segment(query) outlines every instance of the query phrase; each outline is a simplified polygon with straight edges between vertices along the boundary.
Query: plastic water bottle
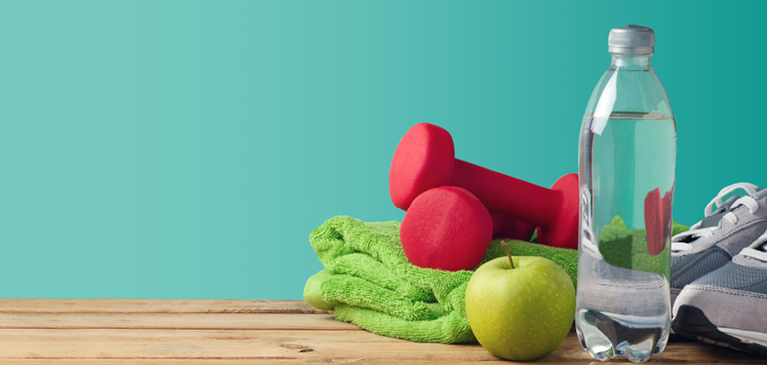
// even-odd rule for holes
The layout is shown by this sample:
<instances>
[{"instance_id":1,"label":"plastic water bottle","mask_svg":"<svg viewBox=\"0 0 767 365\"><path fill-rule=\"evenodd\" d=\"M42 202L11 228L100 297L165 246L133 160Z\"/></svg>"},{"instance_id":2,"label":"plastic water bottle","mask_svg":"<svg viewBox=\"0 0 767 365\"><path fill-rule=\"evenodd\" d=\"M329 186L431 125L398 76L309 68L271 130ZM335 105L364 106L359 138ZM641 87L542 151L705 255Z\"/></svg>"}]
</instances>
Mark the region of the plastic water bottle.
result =
<instances>
[{"instance_id":1,"label":"plastic water bottle","mask_svg":"<svg viewBox=\"0 0 767 365\"><path fill-rule=\"evenodd\" d=\"M580 202L579 257L576 314L576 331L582 346L596 359L605 361L615 356L624 356L632 362L644 362L665 348L670 328L670 308L669 283L671 219L676 157L676 125L667 95L649 61L654 51L655 36L652 29L634 25L611 29L608 42L612 63L597 85L589 101L582 125L580 139Z\"/></svg>"}]
</instances>

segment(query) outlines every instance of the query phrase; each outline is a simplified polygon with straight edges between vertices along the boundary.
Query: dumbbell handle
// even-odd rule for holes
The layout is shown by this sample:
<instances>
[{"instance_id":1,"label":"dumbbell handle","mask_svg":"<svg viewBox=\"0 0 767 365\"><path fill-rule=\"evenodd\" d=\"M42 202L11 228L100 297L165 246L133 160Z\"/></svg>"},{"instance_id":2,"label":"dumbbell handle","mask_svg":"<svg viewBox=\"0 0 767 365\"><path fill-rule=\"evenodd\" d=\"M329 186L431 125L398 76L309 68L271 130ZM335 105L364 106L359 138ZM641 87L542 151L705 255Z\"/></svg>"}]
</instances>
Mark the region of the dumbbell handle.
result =
<instances>
[{"instance_id":1,"label":"dumbbell handle","mask_svg":"<svg viewBox=\"0 0 767 365\"><path fill-rule=\"evenodd\" d=\"M499 173L459 159L455 159L449 185L460 187L471 191L486 207L489 211L507 214L543 227L551 225L556 220L558 207L562 205L563 197L561 192L542 187L507 175Z\"/></svg>"}]
</instances>

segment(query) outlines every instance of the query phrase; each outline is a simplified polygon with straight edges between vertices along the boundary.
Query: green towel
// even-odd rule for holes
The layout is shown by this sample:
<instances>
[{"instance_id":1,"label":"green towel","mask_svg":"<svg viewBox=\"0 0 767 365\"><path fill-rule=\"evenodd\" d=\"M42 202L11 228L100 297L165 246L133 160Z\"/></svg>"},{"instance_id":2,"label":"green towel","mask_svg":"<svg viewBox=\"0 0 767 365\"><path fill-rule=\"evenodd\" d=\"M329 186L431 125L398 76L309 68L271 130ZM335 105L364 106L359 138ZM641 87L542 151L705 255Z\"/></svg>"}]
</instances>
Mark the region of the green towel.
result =
<instances>
[{"instance_id":1,"label":"green towel","mask_svg":"<svg viewBox=\"0 0 767 365\"><path fill-rule=\"evenodd\" d=\"M308 279L304 292L305 301L319 309L334 310L337 319L355 324L371 332L386 336L420 342L463 343L476 342L465 314L465 290L473 271L450 272L416 267L409 262L401 246L399 238L399 222L368 223L345 216L338 216L330 219L310 234L310 241L325 269ZM561 266L576 284L577 250L555 248L519 241L506 241L513 256L540 256L548 258ZM493 240L481 264L506 254L499 240Z\"/></svg>"}]
</instances>

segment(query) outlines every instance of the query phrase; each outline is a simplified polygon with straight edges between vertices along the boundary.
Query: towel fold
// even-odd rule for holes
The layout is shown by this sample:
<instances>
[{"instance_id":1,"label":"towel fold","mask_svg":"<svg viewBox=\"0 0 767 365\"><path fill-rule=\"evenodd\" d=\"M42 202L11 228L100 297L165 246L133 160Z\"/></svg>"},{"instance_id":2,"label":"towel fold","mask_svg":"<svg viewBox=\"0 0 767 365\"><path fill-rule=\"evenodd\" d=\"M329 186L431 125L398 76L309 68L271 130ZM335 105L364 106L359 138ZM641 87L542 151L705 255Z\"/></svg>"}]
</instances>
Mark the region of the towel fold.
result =
<instances>
[{"instance_id":1,"label":"towel fold","mask_svg":"<svg viewBox=\"0 0 767 365\"><path fill-rule=\"evenodd\" d=\"M318 309L334 310L337 320L353 323L371 332L386 336L420 342L461 343L476 342L465 314L465 290L473 271L450 272L416 267L409 262L402 248L399 237L399 221L369 223L345 216L339 216L330 219L310 234L310 241L325 269L308 279L303 295L307 302ZM540 256L550 259L562 267L576 285L577 261L577 251L552 247L520 241L506 241L512 254L516 256ZM490 244L481 264L506 254L499 240L494 240Z\"/></svg>"}]
</instances>

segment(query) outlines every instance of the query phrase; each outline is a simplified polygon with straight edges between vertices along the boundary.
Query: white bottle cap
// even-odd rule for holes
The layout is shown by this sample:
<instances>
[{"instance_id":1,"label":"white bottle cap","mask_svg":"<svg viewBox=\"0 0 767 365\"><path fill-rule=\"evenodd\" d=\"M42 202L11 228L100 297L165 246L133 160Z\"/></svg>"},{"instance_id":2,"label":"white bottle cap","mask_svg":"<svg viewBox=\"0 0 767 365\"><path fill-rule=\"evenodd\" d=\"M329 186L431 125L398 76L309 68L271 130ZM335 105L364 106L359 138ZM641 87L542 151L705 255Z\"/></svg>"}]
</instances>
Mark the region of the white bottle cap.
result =
<instances>
[{"instance_id":1,"label":"white bottle cap","mask_svg":"<svg viewBox=\"0 0 767 365\"><path fill-rule=\"evenodd\" d=\"M655 38L653 29L636 25L629 25L611 29L608 40L608 50L610 53L643 55L650 55L654 53Z\"/></svg>"}]
</instances>

